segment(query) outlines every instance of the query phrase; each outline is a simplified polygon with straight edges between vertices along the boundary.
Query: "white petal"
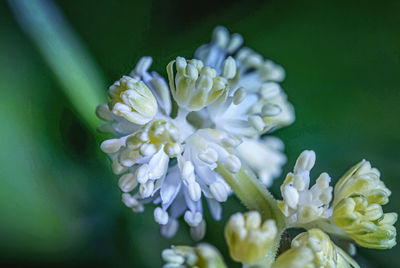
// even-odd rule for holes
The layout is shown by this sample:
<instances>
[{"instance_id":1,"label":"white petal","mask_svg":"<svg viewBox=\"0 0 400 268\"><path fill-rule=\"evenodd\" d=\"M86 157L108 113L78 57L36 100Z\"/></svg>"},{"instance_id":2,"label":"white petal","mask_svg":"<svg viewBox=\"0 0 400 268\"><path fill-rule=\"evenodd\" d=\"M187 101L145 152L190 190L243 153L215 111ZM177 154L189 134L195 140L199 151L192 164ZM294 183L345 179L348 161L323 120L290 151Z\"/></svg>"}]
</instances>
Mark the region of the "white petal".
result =
<instances>
[{"instance_id":1,"label":"white petal","mask_svg":"<svg viewBox=\"0 0 400 268\"><path fill-rule=\"evenodd\" d=\"M209 208L211 214L215 220L220 220L221 218L222 212L222 208L221 204L217 201L213 199L207 199Z\"/></svg>"},{"instance_id":2,"label":"white petal","mask_svg":"<svg viewBox=\"0 0 400 268\"><path fill-rule=\"evenodd\" d=\"M151 159L149 163L148 175L150 179L154 179L153 180L161 178L166 172L168 167L169 158L167 154L164 151L162 147Z\"/></svg>"},{"instance_id":3,"label":"white petal","mask_svg":"<svg viewBox=\"0 0 400 268\"><path fill-rule=\"evenodd\" d=\"M179 172L175 169L174 171L168 173L160 190L160 195L162 200L163 208L169 207L171 203L175 198L179 191L181 186L181 181L179 176Z\"/></svg>"},{"instance_id":4,"label":"white petal","mask_svg":"<svg viewBox=\"0 0 400 268\"><path fill-rule=\"evenodd\" d=\"M286 185L282 194L288 206L292 208L292 209L296 209L297 205L299 201L299 194L296 189L290 186L291 185Z\"/></svg>"},{"instance_id":5,"label":"white petal","mask_svg":"<svg viewBox=\"0 0 400 268\"><path fill-rule=\"evenodd\" d=\"M114 153L120 150L122 144L121 143L120 139L110 139L102 142L100 146L101 150L106 153Z\"/></svg>"},{"instance_id":6,"label":"white petal","mask_svg":"<svg viewBox=\"0 0 400 268\"><path fill-rule=\"evenodd\" d=\"M135 174L129 173L122 175L121 178L119 180L119 186L123 192L129 192L131 191L137 186L138 182L136 177Z\"/></svg>"},{"instance_id":7,"label":"white petal","mask_svg":"<svg viewBox=\"0 0 400 268\"><path fill-rule=\"evenodd\" d=\"M210 185L210 190L215 199L219 202L225 202L227 199L228 195L228 191L224 185L218 181L216 181Z\"/></svg>"},{"instance_id":8,"label":"white petal","mask_svg":"<svg viewBox=\"0 0 400 268\"><path fill-rule=\"evenodd\" d=\"M156 222L162 225L163 225L167 224L168 220L169 217L167 212L161 208L159 207L157 207L154 211L154 218Z\"/></svg>"}]
</instances>

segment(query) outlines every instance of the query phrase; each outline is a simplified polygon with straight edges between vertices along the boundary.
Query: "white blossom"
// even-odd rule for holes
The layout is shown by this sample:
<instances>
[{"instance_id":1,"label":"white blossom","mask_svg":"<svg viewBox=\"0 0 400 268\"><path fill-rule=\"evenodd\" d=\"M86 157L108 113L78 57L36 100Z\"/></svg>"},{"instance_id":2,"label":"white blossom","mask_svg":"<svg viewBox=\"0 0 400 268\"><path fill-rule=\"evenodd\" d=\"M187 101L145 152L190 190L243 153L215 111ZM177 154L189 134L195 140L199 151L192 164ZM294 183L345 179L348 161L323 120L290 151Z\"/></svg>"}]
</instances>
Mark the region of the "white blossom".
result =
<instances>
[{"instance_id":1,"label":"white blossom","mask_svg":"<svg viewBox=\"0 0 400 268\"><path fill-rule=\"evenodd\" d=\"M111 134L112 138L101 143L101 149L110 156L114 173L121 175L118 184L123 193L122 201L134 211L142 211L147 203L155 203L154 220L161 225L162 234L171 238L178 229L178 217L182 216L190 227L192 236L196 239L201 239L205 235L206 226L203 216L202 198L206 199L212 216L217 220L221 218L222 209L220 203L226 201L231 193L231 189L222 176L214 170L221 164L228 172L237 173L244 163L258 173L263 183L270 185L274 176L280 175L280 169L286 160L282 152L283 144L274 137L261 138L260 135L290 123L294 120L293 110L278 82L282 81L284 73L282 68L264 59L256 67L254 60L262 56L251 51L249 60L244 53L248 48L240 48L243 40L237 33L229 36L224 28L217 28L212 42L196 52L197 59L187 60L179 56L167 65L168 82L157 73L148 71L153 61L150 57L142 57L129 76L124 76L110 87L109 92L110 102L106 105L100 105L96 111L98 116L106 122L99 129ZM253 155L258 154L263 158L258 158Z\"/></svg>"}]
</instances>

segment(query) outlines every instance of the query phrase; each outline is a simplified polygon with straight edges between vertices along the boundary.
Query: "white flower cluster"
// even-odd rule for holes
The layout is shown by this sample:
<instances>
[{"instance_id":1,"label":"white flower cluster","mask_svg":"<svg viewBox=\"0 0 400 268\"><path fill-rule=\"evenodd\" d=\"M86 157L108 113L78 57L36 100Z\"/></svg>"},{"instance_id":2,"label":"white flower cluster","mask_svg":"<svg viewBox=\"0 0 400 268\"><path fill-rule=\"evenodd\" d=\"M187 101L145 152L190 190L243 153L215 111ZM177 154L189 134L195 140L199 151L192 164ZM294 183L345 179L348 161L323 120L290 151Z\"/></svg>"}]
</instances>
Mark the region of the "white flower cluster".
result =
<instances>
[{"instance_id":1,"label":"white flower cluster","mask_svg":"<svg viewBox=\"0 0 400 268\"><path fill-rule=\"evenodd\" d=\"M283 201L279 201L279 205L286 218L288 225L308 223L320 218L328 218L333 213L328 208L332 198L332 188L329 184L331 180L330 176L326 173L322 173L317 179L315 184L310 189L310 171L315 163L316 157L314 151L310 151L306 150L301 153L296 162L293 173L289 173L281 186L281 190Z\"/></svg>"},{"instance_id":2,"label":"white flower cluster","mask_svg":"<svg viewBox=\"0 0 400 268\"><path fill-rule=\"evenodd\" d=\"M278 201L278 205L285 217L287 227L302 227L308 229L317 227L327 232L349 238L363 247L385 249L393 247L396 243L396 230L393 225L397 220L397 213L384 213L382 206L388 203L391 192L380 179L380 172L371 166L370 162L363 160L351 168L337 183L334 188L329 185L331 179L328 174L323 173L319 176L314 185L310 188L310 171L314 166L316 157L314 151L305 151L300 154L295 165L293 173L289 173L281 187L283 201Z\"/></svg>"},{"instance_id":3,"label":"white flower cluster","mask_svg":"<svg viewBox=\"0 0 400 268\"><path fill-rule=\"evenodd\" d=\"M220 164L230 172L236 174L244 163L258 173L264 185L270 185L274 177L279 176L281 166L285 163L286 159L282 152L283 143L275 137L261 137L261 135L293 122L294 118L293 108L279 84L284 78L285 74L283 68L264 58L250 49L242 46L242 37L237 34L230 35L225 28L217 27L210 44L204 45L195 52L195 59L187 60L179 56L167 66L168 82L155 72L148 72L153 59L143 56L129 76L124 76L110 87L109 92L110 103L98 106L97 115L106 122L99 130L113 134L113 138L105 141L101 145L101 149L111 157L113 172L120 175L119 186L123 192L122 199L123 203L134 211L142 211L146 202L158 205L154 211L154 218L162 227L162 234L169 237L174 235L178 227L177 218L182 215L191 228L191 234L196 239L201 239L206 231L201 197L205 197L212 215L217 220L221 218L221 202L226 201L231 191L229 186L215 169Z\"/></svg>"},{"instance_id":4,"label":"white flower cluster","mask_svg":"<svg viewBox=\"0 0 400 268\"><path fill-rule=\"evenodd\" d=\"M388 203L391 192L385 185L381 179L379 170L371 166L370 162L363 160L351 168L339 179L334 188L330 186L331 179L327 173L322 173L316 180L315 184L310 187L310 172L316 161L315 151L306 150L301 153L297 160L292 173L288 173L281 187L282 201L277 201L273 199L266 198L261 202L267 202L272 206L267 208L267 212L272 211L274 204L281 213L271 216L264 216L265 223L261 225L263 208L244 214L239 213L232 215L225 228L225 236L232 259L256 267L271 267L275 268L298 267L360 267L350 256L355 254L355 244L366 248L389 249L396 245L396 229L394 225L398 217L397 213L391 212L385 214L382 206ZM276 259L274 259L283 230L291 228L302 228L307 230L292 240L291 247ZM330 235L338 237L345 243L348 253L339 247L331 240Z\"/></svg>"}]
</instances>

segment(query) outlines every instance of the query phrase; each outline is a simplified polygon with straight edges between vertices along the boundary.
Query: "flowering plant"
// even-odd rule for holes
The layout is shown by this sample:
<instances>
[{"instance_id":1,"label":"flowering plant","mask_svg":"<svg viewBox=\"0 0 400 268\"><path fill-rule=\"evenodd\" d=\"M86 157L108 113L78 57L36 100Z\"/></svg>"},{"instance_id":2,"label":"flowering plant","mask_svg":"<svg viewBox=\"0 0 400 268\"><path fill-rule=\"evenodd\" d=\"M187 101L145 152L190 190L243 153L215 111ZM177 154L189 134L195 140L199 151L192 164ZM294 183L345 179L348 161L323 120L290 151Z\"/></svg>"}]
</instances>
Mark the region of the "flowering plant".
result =
<instances>
[{"instance_id":1,"label":"flowering plant","mask_svg":"<svg viewBox=\"0 0 400 268\"><path fill-rule=\"evenodd\" d=\"M364 247L381 249L392 248L396 243L396 230L393 225L397 219L397 213L383 213L382 205L388 203L391 192L380 179L380 172L364 160L349 170L338 182L333 189L330 185L331 179L327 173L322 173L310 189L310 171L315 163L315 154L312 150L301 153L292 172L287 175L281 187L282 200L277 202L267 189L275 177L279 176L286 159L283 153L283 143L277 138L270 135L275 129L289 125L294 121L294 110L280 84L286 76L283 68L243 45L243 38L238 34L230 34L224 27L216 27L211 43L202 46L195 52L194 59L188 60L178 57L166 66L168 79L149 71L152 61L151 57L143 57L130 74L115 82L109 89L109 103L97 107L97 115L106 122L99 129L114 136L101 144L101 149L111 157L114 174L121 175L118 184L122 191L122 202L136 212L143 211L145 204L155 203L154 220L161 225L161 233L167 237L173 236L178 228L178 217L182 216L191 229L191 236L196 240L202 240L206 231L206 224L203 218L203 198L207 203L211 214L218 221L221 217L221 203L225 202L230 194L234 193L251 211L244 214L238 213L232 216L226 226L225 237L233 259L242 263L244 267L359 267L351 257L354 253L354 243ZM216 248L206 244L200 244L196 247L176 246L161 253L167 267L226 267ZM293 239L290 249L277 256L282 235L287 228L303 228L307 230ZM344 251L332 241L337 237L348 241L350 250Z\"/></svg>"}]
</instances>

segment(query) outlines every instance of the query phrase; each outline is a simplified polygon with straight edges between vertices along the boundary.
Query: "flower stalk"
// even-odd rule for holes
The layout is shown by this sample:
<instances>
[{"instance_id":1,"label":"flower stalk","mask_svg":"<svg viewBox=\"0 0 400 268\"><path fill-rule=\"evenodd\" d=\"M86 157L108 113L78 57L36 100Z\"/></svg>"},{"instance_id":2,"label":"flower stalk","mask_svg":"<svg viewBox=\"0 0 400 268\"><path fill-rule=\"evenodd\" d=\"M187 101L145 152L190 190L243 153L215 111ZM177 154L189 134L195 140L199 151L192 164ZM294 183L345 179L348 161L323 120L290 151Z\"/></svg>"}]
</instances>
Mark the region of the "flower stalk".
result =
<instances>
[{"instance_id":1,"label":"flower stalk","mask_svg":"<svg viewBox=\"0 0 400 268\"><path fill-rule=\"evenodd\" d=\"M283 215L277 205L276 201L270 192L263 186L250 169L243 165L237 174L233 174L226 169L220 162L215 170L222 176L232 189L236 195L249 210L255 210L259 212L264 220L269 219L275 219L278 230L284 229L285 225Z\"/></svg>"}]
</instances>

